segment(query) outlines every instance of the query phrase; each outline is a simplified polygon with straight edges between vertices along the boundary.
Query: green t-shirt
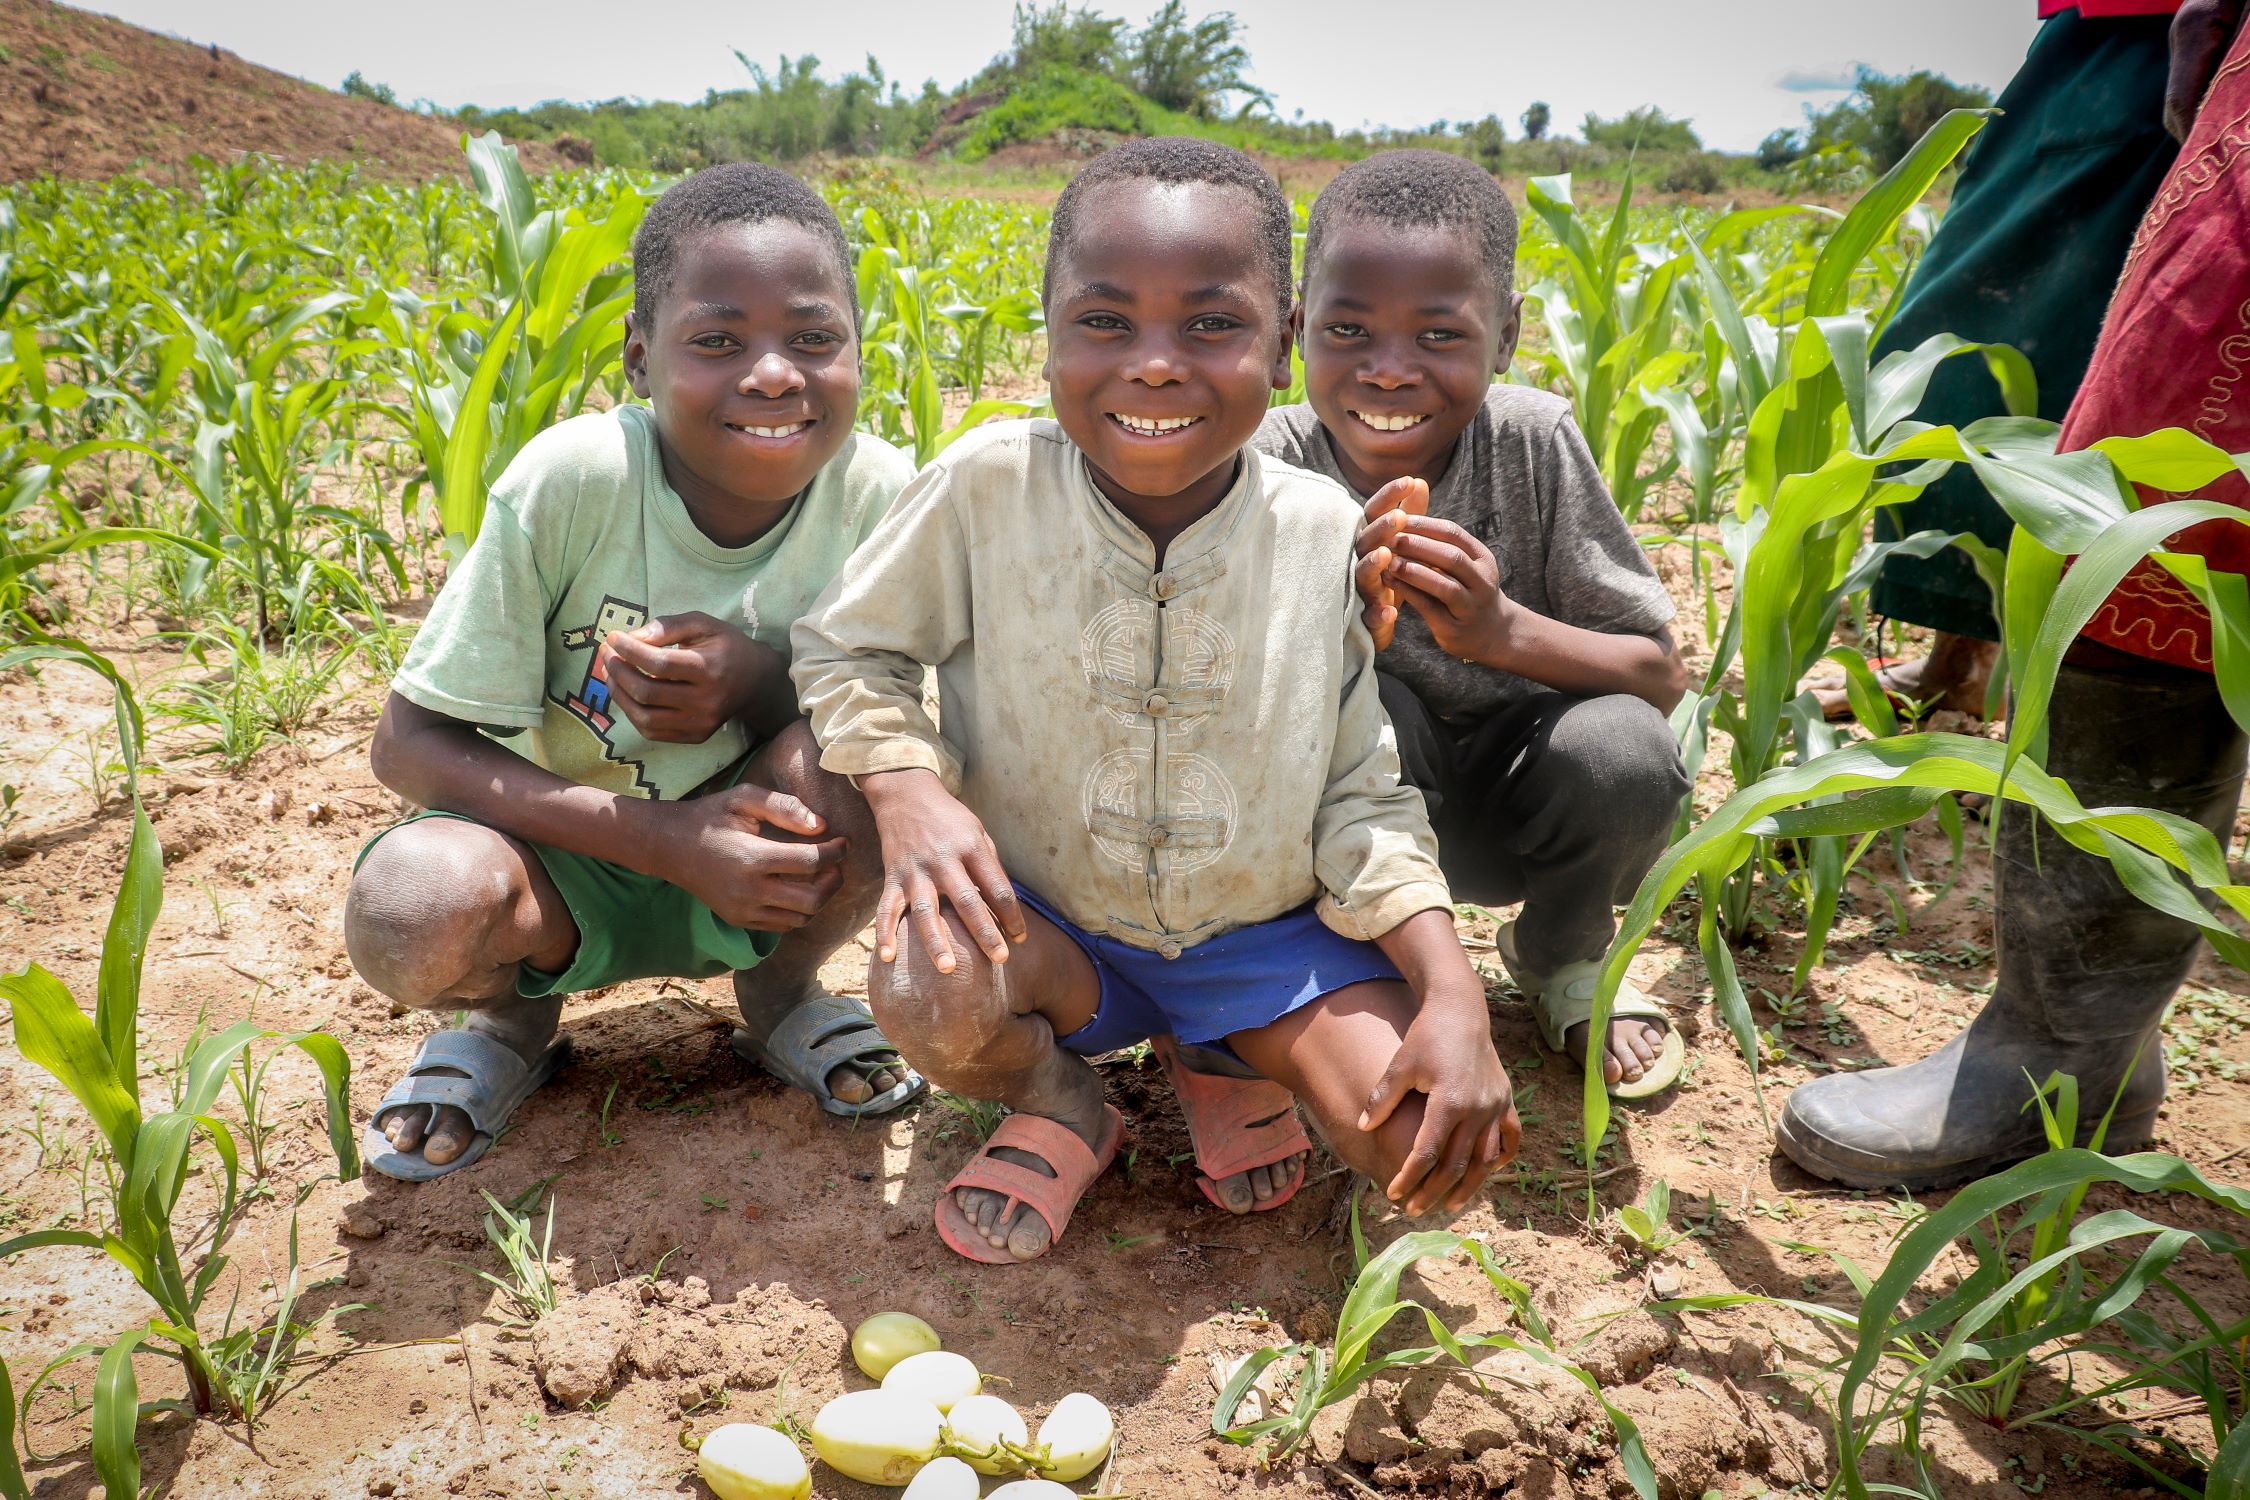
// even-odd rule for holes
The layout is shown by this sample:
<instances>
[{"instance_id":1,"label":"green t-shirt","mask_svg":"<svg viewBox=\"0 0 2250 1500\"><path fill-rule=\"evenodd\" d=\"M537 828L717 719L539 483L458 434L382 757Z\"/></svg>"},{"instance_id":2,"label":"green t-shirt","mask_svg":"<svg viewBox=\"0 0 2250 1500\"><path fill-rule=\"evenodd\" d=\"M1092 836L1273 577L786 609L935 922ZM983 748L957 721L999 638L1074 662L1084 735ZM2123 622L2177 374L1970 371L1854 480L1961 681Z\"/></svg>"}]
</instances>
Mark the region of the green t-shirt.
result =
<instances>
[{"instance_id":1,"label":"green t-shirt","mask_svg":"<svg viewBox=\"0 0 2250 1500\"><path fill-rule=\"evenodd\" d=\"M662 615L701 611L734 625L788 658L790 628L810 607L914 473L910 459L880 439L856 432L778 524L747 547L722 547L701 532L663 475L653 414L645 406L631 405L566 420L531 440L494 487L478 537L448 579L392 686L422 708L510 737L528 731L512 748L571 781L647 798L678 800L739 759L750 747L741 726L731 723L700 745L644 741L609 696L607 635Z\"/></svg>"}]
</instances>

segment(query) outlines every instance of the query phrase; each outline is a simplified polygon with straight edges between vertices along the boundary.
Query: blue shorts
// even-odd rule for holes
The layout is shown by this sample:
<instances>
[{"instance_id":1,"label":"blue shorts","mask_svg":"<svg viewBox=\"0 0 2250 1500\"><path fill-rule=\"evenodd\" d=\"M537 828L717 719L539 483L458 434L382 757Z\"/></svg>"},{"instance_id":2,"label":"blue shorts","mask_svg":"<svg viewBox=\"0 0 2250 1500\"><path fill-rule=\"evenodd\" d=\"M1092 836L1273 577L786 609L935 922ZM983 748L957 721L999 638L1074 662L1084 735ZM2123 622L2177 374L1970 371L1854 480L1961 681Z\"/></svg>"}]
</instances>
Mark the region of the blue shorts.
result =
<instances>
[{"instance_id":1,"label":"blue shorts","mask_svg":"<svg viewBox=\"0 0 2250 1500\"><path fill-rule=\"evenodd\" d=\"M1235 930L1185 949L1175 959L1076 927L1033 892L1017 884L1018 899L1061 929L1093 963L1100 985L1096 1014L1086 1025L1059 1040L1066 1049L1081 1055L1097 1055L1165 1034L1187 1044L1221 1044L1233 1033L1261 1028L1337 990L1369 980L1400 980L1400 972L1376 944L1342 937L1320 922L1311 903L1275 919Z\"/></svg>"}]
</instances>

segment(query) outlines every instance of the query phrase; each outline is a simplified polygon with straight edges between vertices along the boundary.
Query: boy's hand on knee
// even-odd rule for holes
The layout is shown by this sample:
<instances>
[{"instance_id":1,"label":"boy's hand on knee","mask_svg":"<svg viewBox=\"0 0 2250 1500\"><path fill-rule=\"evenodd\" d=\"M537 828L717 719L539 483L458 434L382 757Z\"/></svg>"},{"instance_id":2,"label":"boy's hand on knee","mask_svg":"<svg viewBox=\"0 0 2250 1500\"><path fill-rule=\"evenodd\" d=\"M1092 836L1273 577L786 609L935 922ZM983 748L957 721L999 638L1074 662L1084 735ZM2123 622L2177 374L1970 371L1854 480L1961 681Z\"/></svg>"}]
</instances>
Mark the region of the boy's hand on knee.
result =
<instances>
[{"instance_id":1,"label":"boy's hand on knee","mask_svg":"<svg viewBox=\"0 0 2250 1500\"><path fill-rule=\"evenodd\" d=\"M747 930L792 931L818 913L841 885L847 841L840 837L810 843L826 829L822 819L792 795L744 783L710 795L667 804L672 831L661 867L653 871L697 897L723 920ZM769 836L768 827L803 837L786 841Z\"/></svg>"},{"instance_id":2,"label":"boy's hand on knee","mask_svg":"<svg viewBox=\"0 0 2250 1500\"><path fill-rule=\"evenodd\" d=\"M1387 579L1396 559L1389 544L1401 522L1395 518L1427 514L1429 486L1420 478L1408 477L1387 483L1370 498L1363 511L1368 524L1359 535L1354 579L1356 588L1364 602L1363 619L1379 652L1392 643L1397 619L1398 595Z\"/></svg>"},{"instance_id":3,"label":"boy's hand on knee","mask_svg":"<svg viewBox=\"0 0 2250 1500\"><path fill-rule=\"evenodd\" d=\"M649 741L700 744L733 719L744 716L787 677L787 664L780 654L725 622L702 612L662 616L630 631L615 631L605 639L614 657L609 669L610 693L628 720Z\"/></svg>"},{"instance_id":4,"label":"boy's hand on knee","mask_svg":"<svg viewBox=\"0 0 2250 1500\"><path fill-rule=\"evenodd\" d=\"M908 769L863 775L858 782L878 825L884 854L884 886L875 917L877 956L884 962L896 961L900 924L910 919L912 936L920 940L939 972L951 974L959 962L942 917L942 905L951 904L974 942L994 964L1007 962L1010 944L1027 941L1028 929L1012 885L981 821L928 770Z\"/></svg>"},{"instance_id":5,"label":"boy's hand on knee","mask_svg":"<svg viewBox=\"0 0 2250 1500\"><path fill-rule=\"evenodd\" d=\"M1423 1117L1412 1146L1384 1191L1387 1197L1418 1215L1441 1205L1449 1212L1461 1212L1490 1172L1516 1156L1521 1130L1509 1079L1494 1050L1482 994L1424 993L1418 1015L1369 1099L1358 1126L1373 1133L1415 1092L1426 1096Z\"/></svg>"}]
</instances>

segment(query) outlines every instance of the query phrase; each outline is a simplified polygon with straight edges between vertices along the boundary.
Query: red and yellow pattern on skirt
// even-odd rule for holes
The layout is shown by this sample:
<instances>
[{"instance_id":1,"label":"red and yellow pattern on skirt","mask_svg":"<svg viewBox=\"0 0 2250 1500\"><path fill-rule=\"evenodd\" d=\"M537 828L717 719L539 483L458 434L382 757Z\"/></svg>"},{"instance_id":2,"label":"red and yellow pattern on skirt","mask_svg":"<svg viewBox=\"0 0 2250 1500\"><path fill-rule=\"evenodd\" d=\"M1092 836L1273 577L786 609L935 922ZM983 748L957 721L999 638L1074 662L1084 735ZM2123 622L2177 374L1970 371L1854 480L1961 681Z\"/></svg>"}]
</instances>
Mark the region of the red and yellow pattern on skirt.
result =
<instances>
[{"instance_id":1,"label":"red and yellow pattern on skirt","mask_svg":"<svg viewBox=\"0 0 2250 1500\"><path fill-rule=\"evenodd\" d=\"M2061 449L2082 449L2105 436L2136 436L2167 427L2184 427L2230 453L2250 452L2250 25L2239 31L2187 140L2136 236L2090 368L2062 428ZM2143 563L2104 604L2084 632L2086 638L2145 658L2211 670L2212 654L2208 616L2191 592L2154 563ZM2217 570L2250 574L2250 527L2221 521L2190 528L2171 540L2170 550L2201 555ZM2192 494L2250 508L2250 481L2237 472ZM2144 505L2184 498L2142 487Z\"/></svg>"}]
</instances>

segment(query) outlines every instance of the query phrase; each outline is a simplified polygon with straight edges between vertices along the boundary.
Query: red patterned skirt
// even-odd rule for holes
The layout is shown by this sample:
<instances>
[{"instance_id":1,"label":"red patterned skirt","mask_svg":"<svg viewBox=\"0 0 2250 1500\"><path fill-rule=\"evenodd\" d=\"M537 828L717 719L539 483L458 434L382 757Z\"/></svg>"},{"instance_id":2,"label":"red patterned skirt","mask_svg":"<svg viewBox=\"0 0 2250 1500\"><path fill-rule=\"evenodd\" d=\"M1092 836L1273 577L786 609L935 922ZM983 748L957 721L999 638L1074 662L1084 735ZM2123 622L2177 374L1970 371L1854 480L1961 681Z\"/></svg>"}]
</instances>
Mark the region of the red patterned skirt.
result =
<instances>
[{"instance_id":1,"label":"red patterned skirt","mask_svg":"<svg viewBox=\"0 0 2250 1500\"><path fill-rule=\"evenodd\" d=\"M2185 427L2229 453L2250 452L2250 26L2242 28L2216 77L2191 134L2138 231L2087 375L2062 427L2061 449L2078 450L2106 436L2137 436L2166 427ZM2092 640L2145 658L2211 670L2209 619L2194 595L2151 562L2142 564L2097 612L2084 634ZM2217 570L2250 574L2250 527L2224 522L2191 527L2171 540L2171 550L2200 554ZM2232 473L2193 495L2250 508L2250 480ZM2184 497L2141 488L2145 505Z\"/></svg>"}]
</instances>

